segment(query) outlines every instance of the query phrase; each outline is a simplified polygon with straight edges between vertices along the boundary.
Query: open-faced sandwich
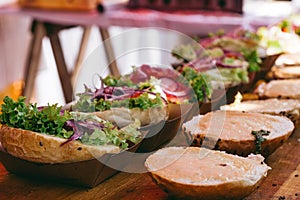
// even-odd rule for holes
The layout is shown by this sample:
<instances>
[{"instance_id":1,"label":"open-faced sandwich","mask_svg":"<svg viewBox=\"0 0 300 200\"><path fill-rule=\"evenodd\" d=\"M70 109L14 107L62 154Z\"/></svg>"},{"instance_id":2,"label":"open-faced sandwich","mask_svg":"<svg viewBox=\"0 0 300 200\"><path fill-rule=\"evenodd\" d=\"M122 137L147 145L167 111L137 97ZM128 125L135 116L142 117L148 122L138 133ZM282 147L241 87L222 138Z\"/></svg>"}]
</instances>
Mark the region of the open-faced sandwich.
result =
<instances>
[{"instance_id":1,"label":"open-faced sandwich","mask_svg":"<svg viewBox=\"0 0 300 200\"><path fill-rule=\"evenodd\" d=\"M265 176L270 168L263 162L264 158L260 155L250 155L245 158L223 152L211 150L203 148L191 147L171 147L167 148L161 149L147 158L145 165L154 181L158 185L172 196L187 199L203 199L208 200L241 199L245 197L255 190Z\"/></svg>"},{"instance_id":2,"label":"open-faced sandwich","mask_svg":"<svg viewBox=\"0 0 300 200\"><path fill-rule=\"evenodd\" d=\"M202 101L209 99L211 95L211 90L208 84L203 77L193 81L190 79L184 77L178 72L171 68L161 67L157 67L144 64L138 67L134 67L132 72L119 77L108 76L103 79L104 84L111 87L127 87L150 92L153 93L158 94L164 99L167 106L169 117L168 115L168 120L183 118L187 114L188 114L193 104L196 103L198 104L198 98ZM188 71L190 77L194 75Z\"/></svg>"},{"instance_id":3,"label":"open-faced sandwich","mask_svg":"<svg viewBox=\"0 0 300 200\"><path fill-rule=\"evenodd\" d=\"M91 113L69 112L56 105L50 105L43 107L39 107L35 104L25 104L25 98L20 97L17 102L6 96L2 107L0 121L2 125L0 128L0 141L5 151L14 156L28 161L40 163L66 163L75 162L99 158L107 153L118 153L123 150L126 150L129 146L137 143L141 141L142 136L138 129L141 123L137 120L133 123L120 129L118 126Z\"/></svg>"},{"instance_id":4,"label":"open-faced sandwich","mask_svg":"<svg viewBox=\"0 0 300 200\"><path fill-rule=\"evenodd\" d=\"M121 76L108 76L102 79L103 84L108 88L125 88L130 91L135 91L138 93L144 92L144 94L151 98L155 93L156 100L149 109L142 111L143 107L140 106L150 101L142 97L137 102L136 100L138 108L130 108L130 110L136 109L140 109L141 118L137 117L142 123L142 129L150 129L147 135L140 145L138 151L147 152L160 148L168 143L176 136L181 125L190 116L190 112L194 104L193 102L197 100L193 91L189 84L189 82L184 79L181 74L171 68L161 67L156 67L144 64L138 67L133 67L132 72ZM116 110L120 111L120 108L111 108L112 111L96 112L97 115L104 115L108 112L111 112L111 116L115 118L121 117L121 113L117 117L113 116L119 113ZM207 93L200 94L205 88L200 87L198 94L205 98ZM111 99L107 98L108 101L112 99L112 104L117 103L114 98ZM150 110L149 114L144 115L142 114ZM132 113L126 116L136 116ZM200 109L194 109L196 113ZM151 109L157 111L152 113ZM145 118L150 120L144 122ZM132 98L131 102L136 98Z\"/></svg>"},{"instance_id":5,"label":"open-faced sandwich","mask_svg":"<svg viewBox=\"0 0 300 200\"><path fill-rule=\"evenodd\" d=\"M282 116L276 116L267 114L255 113L246 113L235 111L213 111L215 112L210 112L204 115L200 115L196 116L191 120L182 125L188 140L192 143L193 146L213 148L226 151L231 153L245 156L251 153L259 153L266 156L270 154L285 141L286 141L293 131L294 129L294 123L286 117Z\"/></svg>"},{"instance_id":6,"label":"open-faced sandwich","mask_svg":"<svg viewBox=\"0 0 300 200\"><path fill-rule=\"evenodd\" d=\"M252 83L256 82L263 70L261 68L263 62L262 59L266 57L265 50L260 44L259 36L254 32L242 29L236 29L231 32L226 33L222 32L218 32L209 38L205 38L199 41L198 45L194 44L186 44L173 48L172 55L179 59L179 64L172 65L175 69L182 73L184 77L189 78L193 81L199 79L204 79L214 97L212 100L208 99L216 105L212 110L214 110L220 105L225 98L227 102L232 102L237 91L242 91L247 90L251 87ZM218 91L223 90L223 95ZM200 88L192 88L196 91ZM221 98L216 98L218 96Z\"/></svg>"},{"instance_id":7,"label":"open-faced sandwich","mask_svg":"<svg viewBox=\"0 0 300 200\"><path fill-rule=\"evenodd\" d=\"M263 114L280 115L285 116L287 117L297 125L299 124L300 116L300 100L292 99L279 99L273 98L275 99L255 100L243 101L238 103L234 103L227 105L221 106L220 109L222 110L235 111L248 112L265 113Z\"/></svg>"},{"instance_id":8,"label":"open-faced sandwich","mask_svg":"<svg viewBox=\"0 0 300 200\"><path fill-rule=\"evenodd\" d=\"M147 89L153 92L157 92L161 94L166 99L168 103L173 103L178 104L187 103L195 98L193 91L188 82L180 73L170 68L156 67L144 64L138 67L133 67L133 71L130 73L120 77L107 76L104 80L103 78L104 83L109 86L124 86L142 89ZM203 98L205 98L203 94Z\"/></svg>"},{"instance_id":9,"label":"open-faced sandwich","mask_svg":"<svg viewBox=\"0 0 300 200\"><path fill-rule=\"evenodd\" d=\"M101 118L117 124L122 127L134 122L137 118L140 121L142 126L153 124L157 124L159 122L164 121L168 119L168 111L167 104L166 100L162 97L160 93L151 91L151 88L144 88L136 86L132 87L126 86L128 85L108 86L104 85L103 81L101 81L101 87L94 90L86 87L86 91L80 94L78 94L79 98L71 107L72 110L77 111L89 113L93 113Z\"/></svg>"},{"instance_id":10,"label":"open-faced sandwich","mask_svg":"<svg viewBox=\"0 0 300 200\"><path fill-rule=\"evenodd\" d=\"M196 74L193 78L203 77L205 80L207 85L211 87L211 89L216 90L220 88L227 88L235 86L240 84L249 82L248 71L249 64L241 53L237 52L226 51L219 47L214 47L214 48L202 50L193 50L201 53L196 54L195 58L179 65L175 65L174 68L180 72L181 72L184 77L188 79L192 79L187 72L187 68L191 68L188 71L195 70ZM190 46L181 46L184 50L174 49L173 54L174 55L179 58L184 59L185 53L184 53L185 49ZM201 101L201 99L198 100Z\"/></svg>"}]
</instances>

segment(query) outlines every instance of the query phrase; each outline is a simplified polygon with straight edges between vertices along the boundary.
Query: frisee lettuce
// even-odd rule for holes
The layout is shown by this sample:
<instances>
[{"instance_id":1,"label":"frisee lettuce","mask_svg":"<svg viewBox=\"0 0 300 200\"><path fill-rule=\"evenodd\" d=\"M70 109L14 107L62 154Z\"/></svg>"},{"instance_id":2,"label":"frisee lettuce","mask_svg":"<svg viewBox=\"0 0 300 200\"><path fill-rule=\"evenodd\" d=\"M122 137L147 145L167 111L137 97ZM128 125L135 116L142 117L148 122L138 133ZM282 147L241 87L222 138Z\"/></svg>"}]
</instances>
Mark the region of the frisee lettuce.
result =
<instances>
[{"instance_id":1,"label":"frisee lettuce","mask_svg":"<svg viewBox=\"0 0 300 200\"><path fill-rule=\"evenodd\" d=\"M65 138L69 137L69 132L62 128L66 121L70 119L71 115L67 112L61 112L61 107L56 104L46 106L41 109L37 108L37 104L25 104L25 97L19 97L17 101L15 101L6 95L3 101L4 102L1 107L2 109L0 116L0 123L5 124L11 127L38 132L40 133L44 133L52 135L57 135Z\"/></svg>"},{"instance_id":2,"label":"frisee lettuce","mask_svg":"<svg viewBox=\"0 0 300 200\"><path fill-rule=\"evenodd\" d=\"M190 67L186 66L183 69L182 74L185 79L189 82L189 84L193 89L195 93L196 97L199 102L203 102L208 101L211 97L213 90L212 86L207 75L203 74L205 73L198 72L194 69Z\"/></svg>"},{"instance_id":3,"label":"frisee lettuce","mask_svg":"<svg viewBox=\"0 0 300 200\"><path fill-rule=\"evenodd\" d=\"M120 77L117 77L112 75L108 75L108 76L101 80L105 85L110 86L116 87L121 86L135 87L136 85L137 84L133 84L133 83L129 78L124 76Z\"/></svg>"},{"instance_id":4,"label":"frisee lettuce","mask_svg":"<svg viewBox=\"0 0 300 200\"><path fill-rule=\"evenodd\" d=\"M137 130L139 129L141 125L140 121L136 119L134 123L128 125L128 126L121 128L123 129L118 129L116 126L111 123L100 118L90 113L85 113L71 112L71 113L76 120L94 122L98 123L103 124L103 128L101 129L96 129L91 133L84 132L80 138L80 141L85 144L90 145L103 145L112 144L118 146L122 149L126 149L128 146L128 141L129 141L134 144L135 144L141 141L141 133Z\"/></svg>"},{"instance_id":5,"label":"frisee lettuce","mask_svg":"<svg viewBox=\"0 0 300 200\"><path fill-rule=\"evenodd\" d=\"M175 47L172 51L172 55L177 58L179 59L183 59L185 61L191 61L197 58L197 54L196 52L200 49L200 45L196 45L189 44L185 45L179 45Z\"/></svg>"},{"instance_id":6,"label":"frisee lettuce","mask_svg":"<svg viewBox=\"0 0 300 200\"><path fill-rule=\"evenodd\" d=\"M137 130L140 126L140 121L137 120L132 124L120 129L109 121L106 121L94 115L89 113L71 112L64 110L56 104L43 107L37 107L37 104L25 104L25 97L19 97L17 101L15 101L8 96L4 98L4 102L1 107L2 108L0 116L0 123L12 127L36 132L44 134L48 134L67 139L62 145L63 145L74 140L80 140L83 144L92 145L104 145L113 144L120 147L122 149L126 149L128 146L128 142L135 144L141 140L141 133ZM74 126L67 126L68 122L72 122Z\"/></svg>"},{"instance_id":7,"label":"frisee lettuce","mask_svg":"<svg viewBox=\"0 0 300 200\"><path fill-rule=\"evenodd\" d=\"M143 110L154 107L159 106L164 106L164 103L162 98L159 93L153 94L149 94L148 92L144 92L136 96L132 96L132 97L119 100L110 100L108 99L106 100L102 98L98 99L96 98L92 99L90 95L82 94L80 94L78 100L72 109L75 110L83 112L87 112L102 111L109 110L114 107L125 107L130 109L135 108L139 108Z\"/></svg>"}]
</instances>

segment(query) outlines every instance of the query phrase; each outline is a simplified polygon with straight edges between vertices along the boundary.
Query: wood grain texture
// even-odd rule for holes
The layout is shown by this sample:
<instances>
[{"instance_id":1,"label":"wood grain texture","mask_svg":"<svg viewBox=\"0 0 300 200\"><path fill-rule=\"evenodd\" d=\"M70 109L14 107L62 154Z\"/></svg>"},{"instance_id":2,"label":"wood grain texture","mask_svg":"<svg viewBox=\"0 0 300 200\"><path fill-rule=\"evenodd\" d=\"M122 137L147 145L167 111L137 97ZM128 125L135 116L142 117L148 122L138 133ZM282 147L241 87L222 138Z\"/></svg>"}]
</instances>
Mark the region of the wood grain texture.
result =
<instances>
[{"instance_id":1,"label":"wood grain texture","mask_svg":"<svg viewBox=\"0 0 300 200\"><path fill-rule=\"evenodd\" d=\"M102 200L109 199L146 199L163 200L170 199L166 193L156 185L152 181L148 174L120 173L97 186L91 189L66 185L46 181L48 180L30 180L7 172L4 167L0 164L0 199L68 199L72 200L91 199L98 199ZM299 154L300 150L300 129L298 128L289 139L289 140L285 143L270 156L266 160L267 164L272 167L272 169L259 187L244 200L261 199L287 199L292 200L300 199L300 158Z\"/></svg>"}]
</instances>

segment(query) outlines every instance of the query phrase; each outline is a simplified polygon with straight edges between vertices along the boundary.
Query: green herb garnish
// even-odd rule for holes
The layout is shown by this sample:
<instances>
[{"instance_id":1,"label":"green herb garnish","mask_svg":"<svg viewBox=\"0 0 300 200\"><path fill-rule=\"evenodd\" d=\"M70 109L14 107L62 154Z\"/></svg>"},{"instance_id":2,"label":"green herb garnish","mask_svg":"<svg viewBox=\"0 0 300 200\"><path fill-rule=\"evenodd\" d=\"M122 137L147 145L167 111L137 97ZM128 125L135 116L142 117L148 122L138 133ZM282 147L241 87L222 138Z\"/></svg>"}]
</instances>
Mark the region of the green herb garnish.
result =
<instances>
[{"instance_id":1,"label":"green herb garnish","mask_svg":"<svg viewBox=\"0 0 300 200\"><path fill-rule=\"evenodd\" d=\"M112 108L123 107L131 109L134 108L139 108L142 110L146 110L146 109L159 106L162 107L164 106L164 103L159 93L157 93L153 98L153 94L151 98L147 92L146 92L136 97L128 98L121 100L107 100L100 98L102 99L92 99L90 96L86 95L80 95L80 99L77 102L73 107L72 109L75 110L82 112L89 112L102 111L109 110Z\"/></svg>"},{"instance_id":2,"label":"green herb garnish","mask_svg":"<svg viewBox=\"0 0 300 200\"><path fill-rule=\"evenodd\" d=\"M260 131L252 131L251 134L255 136L256 153L256 154L260 154L262 150L261 146L262 144L262 143L267 139L262 136L268 136L270 133L270 131L262 130L258 130Z\"/></svg>"},{"instance_id":3,"label":"green herb garnish","mask_svg":"<svg viewBox=\"0 0 300 200\"><path fill-rule=\"evenodd\" d=\"M110 75L108 75L108 76L101 80L102 81L104 82L102 83L108 86L118 87L119 86L126 86L130 87L135 88L136 84L133 84L129 77L127 76L118 77Z\"/></svg>"},{"instance_id":4,"label":"green herb garnish","mask_svg":"<svg viewBox=\"0 0 300 200\"><path fill-rule=\"evenodd\" d=\"M248 71L251 72L259 71L261 67L260 66L262 63L262 61L258 54L256 50L244 50L242 53L245 58L249 64Z\"/></svg>"},{"instance_id":5,"label":"green herb garnish","mask_svg":"<svg viewBox=\"0 0 300 200\"><path fill-rule=\"evenodd\" d=\"M187 80L194 91L198 101L203 102L204 102L208 101L211 97L213 90L211 84L206 75L200 72L198 72L194 69L190 67L186 66L185 66L182 73L183 77Z\"/></svg>"}]
</instances>

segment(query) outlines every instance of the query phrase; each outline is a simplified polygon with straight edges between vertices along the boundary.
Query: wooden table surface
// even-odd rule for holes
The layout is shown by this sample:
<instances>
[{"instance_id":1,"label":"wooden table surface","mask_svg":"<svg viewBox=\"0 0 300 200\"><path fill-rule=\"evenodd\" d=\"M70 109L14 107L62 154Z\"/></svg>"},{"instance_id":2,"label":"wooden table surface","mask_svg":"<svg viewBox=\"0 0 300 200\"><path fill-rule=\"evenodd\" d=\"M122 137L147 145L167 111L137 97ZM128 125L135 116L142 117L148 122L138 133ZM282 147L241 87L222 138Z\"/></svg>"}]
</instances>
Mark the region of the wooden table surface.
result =
<instances>
[{"instance_id":1,"label":"wooden table surface","mask_svg":"<svg viewBox=\"0 0 300 200\"><path fill-rule=\"evenodd\" d=\"M163 200L168 199L168 195L152 182L151 178L146 173L142 174L126 173L119 173L106 181L91 189L66 185L62 184L44 181L37 181L26 179L10 173L6 171L6 170L0 162L0 199L7 199L11 200L15 199L19 200L20 199L70 199L74 200L89 199L143 199ZM255 199L290 199L288 200L300 199L300 128L297 128L289 140L285 143L266 159L267 164L272 168L267 177L262 183L246 200Z\"/></svg>"}]
</instances>

